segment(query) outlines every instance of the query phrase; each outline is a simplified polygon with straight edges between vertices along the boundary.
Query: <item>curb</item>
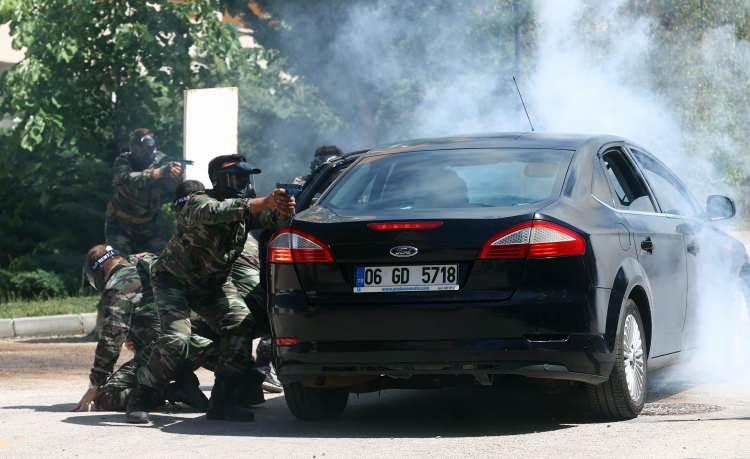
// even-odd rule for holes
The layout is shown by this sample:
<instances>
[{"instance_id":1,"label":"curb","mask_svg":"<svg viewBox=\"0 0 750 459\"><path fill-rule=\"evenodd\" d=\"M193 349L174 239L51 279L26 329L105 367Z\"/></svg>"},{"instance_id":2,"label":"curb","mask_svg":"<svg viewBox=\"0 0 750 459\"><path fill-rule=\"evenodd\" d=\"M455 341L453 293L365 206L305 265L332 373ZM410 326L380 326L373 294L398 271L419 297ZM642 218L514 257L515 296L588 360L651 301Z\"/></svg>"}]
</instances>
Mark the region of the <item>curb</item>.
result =
<instances>
[{"instance_id":1,"label":"curb","mask_svg":"<svg viewBox=\"0 0 750 459\"><path fill-rule=\"evenodd\" d=\"M89 334L95 327L97 313L87 313L85 314L74 314L8 319L0 319L0 338L38 337L74 335Z\"/></svg>"}]
</instances>

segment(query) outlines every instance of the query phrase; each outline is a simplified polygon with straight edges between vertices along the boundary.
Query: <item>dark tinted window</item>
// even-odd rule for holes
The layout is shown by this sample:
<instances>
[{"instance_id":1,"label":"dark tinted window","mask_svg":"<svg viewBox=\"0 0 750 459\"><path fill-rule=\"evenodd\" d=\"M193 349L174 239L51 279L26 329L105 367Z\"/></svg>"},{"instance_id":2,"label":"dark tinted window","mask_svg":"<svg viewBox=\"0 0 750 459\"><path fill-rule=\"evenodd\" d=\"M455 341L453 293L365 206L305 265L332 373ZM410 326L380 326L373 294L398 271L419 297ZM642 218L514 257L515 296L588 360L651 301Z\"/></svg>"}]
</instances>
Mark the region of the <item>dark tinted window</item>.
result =
<instances>
[{"instance_id":1,"label":"dark tinted window","mask_svg":"<svg viewBox=\"0 0 750 459\"><path fill-rule=\"evenodd\" d=\"M670 172L666 167L649 156L635 149L631 149L636 160L644 172L646 179L651 187L661 208L662 212L667 213L688 216L693 216L697 214L697 210L692 201L691 197L684 186L675 175Z\"/></svg>"},{"instance_id":2,"label":"dark tinted window","mask_svg":"<svg viewBox=\"0 0 750 459\"><path fill-rule=\"evenodd\" d=\"M565 150L489 149L470 149L466 150L445 150L410 152L368 157L353 166L321 201L320 205L339 210L363 211L498 207L516 206L540 201L559 196L563 180L573 153Z\"/></svg>"},{"instance_id":3,"label":"dark tinted window","mask_svg":"<svg viewBox=\"0 0 750 459\"><path fill-rule=\"evenodd\" d=\"M622 151L618 150L612 150L605 153L602 157L606 175L614 196L615 206L619 208L633 211L652 212L656 211L649 195L648 190L637 171Z\"/></svg>"}]
</instances>

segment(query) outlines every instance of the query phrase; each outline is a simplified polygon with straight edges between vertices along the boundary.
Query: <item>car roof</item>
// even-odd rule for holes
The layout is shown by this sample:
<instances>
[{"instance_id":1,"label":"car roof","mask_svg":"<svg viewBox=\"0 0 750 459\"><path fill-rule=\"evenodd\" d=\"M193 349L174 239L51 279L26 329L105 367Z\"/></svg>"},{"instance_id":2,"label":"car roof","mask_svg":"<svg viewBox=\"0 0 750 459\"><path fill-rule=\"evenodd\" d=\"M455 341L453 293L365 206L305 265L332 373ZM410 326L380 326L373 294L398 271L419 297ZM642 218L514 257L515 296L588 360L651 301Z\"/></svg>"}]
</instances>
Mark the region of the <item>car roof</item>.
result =
<instances>
[{"instance_id":1,"label":"car roof","mask_svg":"<svg viewBox=\"0 0 750 459\"><path fill-rule=\"evenodd\" d=\"M523 132L511 132L507 133L498 133L463 135L447 137L416 139L381 145L366 152L365 156L413 151L440 149L502 148L533 148L548 149L577 150L590 143L601 144L626 140L620 137L605 135Z\"/></svg>"}]
</instances>

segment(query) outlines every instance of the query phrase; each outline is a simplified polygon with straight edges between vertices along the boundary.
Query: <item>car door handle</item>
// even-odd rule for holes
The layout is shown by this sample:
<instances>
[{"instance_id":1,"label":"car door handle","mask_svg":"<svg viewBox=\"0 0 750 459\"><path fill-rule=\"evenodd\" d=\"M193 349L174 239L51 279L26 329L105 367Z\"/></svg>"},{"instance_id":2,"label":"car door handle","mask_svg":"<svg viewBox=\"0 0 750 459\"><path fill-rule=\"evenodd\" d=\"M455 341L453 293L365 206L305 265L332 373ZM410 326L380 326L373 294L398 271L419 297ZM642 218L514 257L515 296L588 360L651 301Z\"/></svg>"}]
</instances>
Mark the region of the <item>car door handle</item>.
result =
<instances>
[{"instance_id":1,"label":"car door handle","mask_svg":"<svg viewBox=\"0 0 750 459\"><path fill-rule=\"evenodd\" d=\"M644 240L643 241L642 240L640 245L643 250L649 253L653 253L654 248L654 244L650 237L648 237Z\"/></svg>"}]
</instances>

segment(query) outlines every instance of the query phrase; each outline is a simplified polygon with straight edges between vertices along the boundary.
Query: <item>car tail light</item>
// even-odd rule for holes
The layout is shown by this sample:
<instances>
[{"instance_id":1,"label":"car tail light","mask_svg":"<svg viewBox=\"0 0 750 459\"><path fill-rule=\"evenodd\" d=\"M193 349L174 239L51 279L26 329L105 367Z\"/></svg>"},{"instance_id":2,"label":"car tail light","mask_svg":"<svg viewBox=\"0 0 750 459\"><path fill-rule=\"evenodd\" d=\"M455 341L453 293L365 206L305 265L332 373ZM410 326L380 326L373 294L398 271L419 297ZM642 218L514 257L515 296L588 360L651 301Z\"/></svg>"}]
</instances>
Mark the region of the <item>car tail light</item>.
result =
<instances>
[{"instance_id":1,"label":"car tail light","mask_svg":"<svg viewBox=\"0 0 750 459\"><path fill-rule=\"evenodd\" d=\"M377 231L407 230L429 230L438 228L443 225L443 221L421 221L417 222L396 222L374 223L370 223L366 226L371 229Z\"/></svg>"},{"instance_id":2,"label":"car tail light","mask_svg":"<svg viewBox=\"0 0 750 459\"><path fill-rule=\"evenodd\" d=\"M299 344L299 339L295 337L284 337L280 338L275 338L274 342L276 346L291 346Z\"/></svg>"},{"instance_id":3,"label":"car tail light","mask_svg":"<svg viewBox=\"0 0 750 459\"><path fill-rule=\"evenodd\" d=\"M312 236L295 229L285 228L275 235L269 243L269 256L268 258L270 263L330 263L334 261L332 253L326 244Z\"/></svg>"},{"instance_id":4,"label":"car tail light","mask_svg":"<svg viewBox=\"0 0 750 459\"><path fill-rule=\"evenodd\" d=\"M479 259L507 259L530 258L547 258L584 255L585 251L585 242L582 236L560 225L545 221L536 220L523 223L510 228L490 238L484 245L479 255Z\"/></svg>"}]
</instances>

